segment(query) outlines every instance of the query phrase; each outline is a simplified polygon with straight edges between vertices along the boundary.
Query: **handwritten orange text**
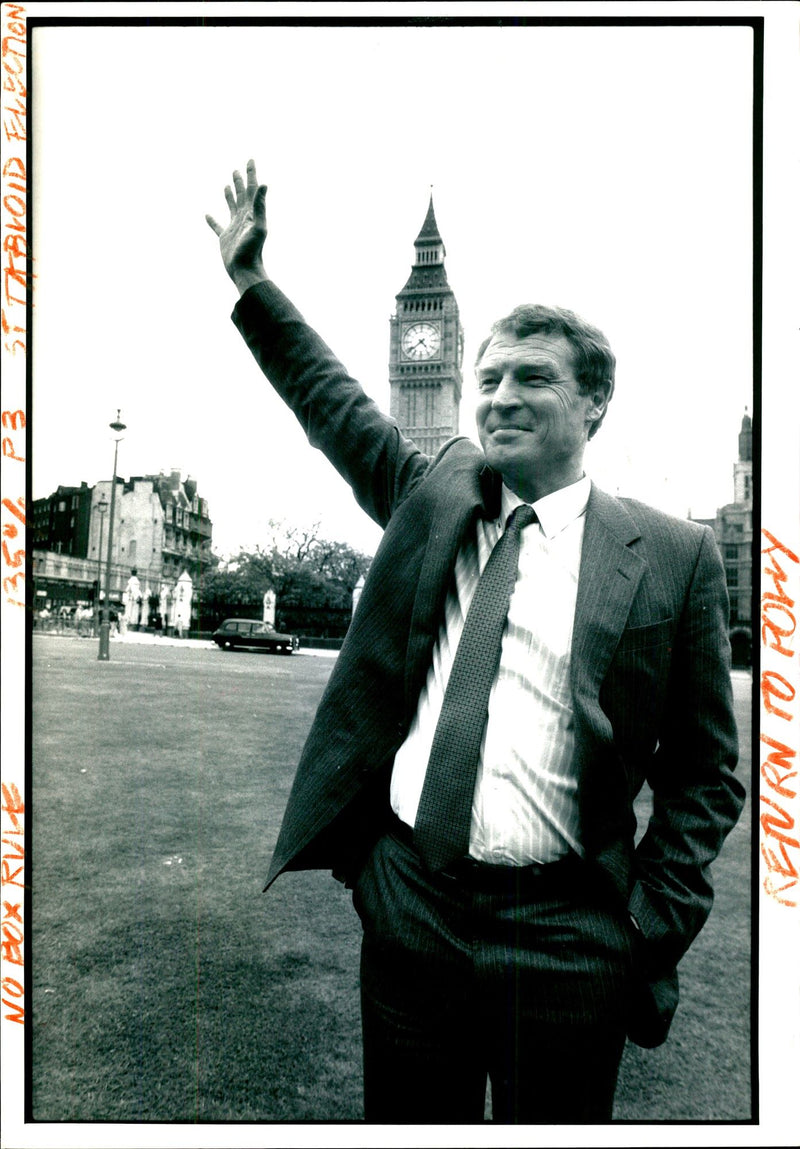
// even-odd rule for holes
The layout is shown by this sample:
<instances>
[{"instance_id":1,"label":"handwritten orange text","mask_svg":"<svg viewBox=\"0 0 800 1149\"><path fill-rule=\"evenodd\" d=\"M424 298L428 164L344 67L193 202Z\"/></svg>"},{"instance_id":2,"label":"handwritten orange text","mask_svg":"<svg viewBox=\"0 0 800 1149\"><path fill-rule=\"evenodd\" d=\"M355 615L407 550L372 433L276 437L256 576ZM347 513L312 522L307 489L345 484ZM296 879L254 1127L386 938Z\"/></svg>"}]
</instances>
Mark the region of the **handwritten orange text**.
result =
<instances>
[{"instance_id":1,"label":"handwritten orange text","mask_svg":"<svg viewBox=\"0 0 800 1149\"><path fill-rule=\"evenodd\" d=\"M27 130L27 17L21 4L3 4L0 40L2 127L2 150L0 222L2 241L2 280L0 284L0 353L3 363L3 390L6 407L1 416L0 443L3 489L0 537L4 638L8 611L15 622L11 630L18 633L23 617L11 608L24 605L24 576L26 519L25 480L27 430L24 405L27 338L27 307L33 271L27 214L28 186L26 160ZM2 784L0 882L0 959L3 968L0 977L0 1016L4 1022L24 1023L24 873L25 869L23 784L8 776ZM20 694L17 676L2 674L4 735L13 729L24 736L21 723L25 693ZM3 773L16 769L15 755L4 754ZM2 665L6 669L6 646Z\"/></svg>"},{"instance_id":2,"label":"handwritten orange text","mask_svg":"<svg viewBox=\"0 0 800 1149\"><path fill-rule=\"evenodd\" d=\"M795 674L795 651L791 644L796 629L795 600L788 590L790 576L798 573L790 564L800 564L800 558L766 529L761 529L766 544L761 552L766 558L763 574L760 618L763 661L771 664L762 669L760 684L764 725L760 740L767 756L761 763L761 852L766 865L764 891L781 904L796 907L800 843L794 810L797 798L796 750L793 744L796 690L792 680Z\"/></svg>"},{"instance_id":3,"label":"handwritten orange text","mask_svg":"<svg viewBox=\"0 0 800 1149\"><path fill-rule=\"evenodd\" d=\"M32 273L32 256L29 248L27 212L28 190L25 154L27 139L27 27L24 6L7 3L4 7L1 51L2 69L2 112L4 161L2 168L2 288L0 292L0 322L7 394L13 389L14 381L21 382L26 352L27 304ZM2 584L6 602L14 606L24 606L24 547L25 507L24 498L3 498L2 555ZM2 432L0 439L4 488L8 490L10 479L17 491L24 489L26 455L25 411L9 409L2 412ZM12 477L18 471L20 475L18 487Z\"/></svg>"},{"instance_id":4,"label":"handwritten orange text","mask_svg":"<svg viewBox=\"0 0 800 1149\"><path fill-rule=\"evenodd\" d=\"M17 786L2 784L3 848L1 863L2 916L0 920L0 950L3 959L2 998L5 1019L21 1023L24 1019L23 950L24 934L23 920L24 826L23 822L24 808ZM18 967L19 975L7 973L9 965Z\"/></svg>"},{"instance_id":5,"label":"handwritten orange text","mask_svg":"<svg viewBox=\"0 0 800 1149\"><path fill-rule=\"evenodd\" d=\"M25 497L19 497L15 500L5 497L2 500L2 565L4 569L11 569L14 573L3 576L3 590L7 597L7 601L13 605L24 606L24 591L23 587L24 571L16 569L22 566L25 558L25 549L14 545L16 540L24 541L24 534L19 533L25 528Z\"/></svg>"},{"instance_id":6,"label":"handwritten orange text","mask_svg":"<svg viewBox=\"0 0 800 1149\"><path fill-rule=\"evenodd\" d=\"M27 102L26 69L27 41L23 7L10 5L6 8L6 20L2 42L3 94L2 109L5 150L8 157L2 169L3 195L3 263L2 324L5 348L12 354L25 349L25 329L15 315L12 319L9 313L17 307L25 308L28 288L27 195L27 175L23 156L27 135Z\"/></svg>"}]
</instances>

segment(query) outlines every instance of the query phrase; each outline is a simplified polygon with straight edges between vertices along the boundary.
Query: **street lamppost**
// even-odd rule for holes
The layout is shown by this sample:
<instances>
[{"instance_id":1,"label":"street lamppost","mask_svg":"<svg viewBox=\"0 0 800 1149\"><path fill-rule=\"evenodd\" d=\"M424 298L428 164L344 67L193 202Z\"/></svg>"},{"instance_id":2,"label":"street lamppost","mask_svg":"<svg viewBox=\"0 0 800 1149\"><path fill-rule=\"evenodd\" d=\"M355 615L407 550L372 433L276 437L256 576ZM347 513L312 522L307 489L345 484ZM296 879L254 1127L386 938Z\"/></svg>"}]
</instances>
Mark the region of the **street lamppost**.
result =
<instances>
[{"instance_id":1,"label":"street lamppost","mask_svg":"<svg viewBox=\"0 0 800 1149\"><path fill-rule=\"evenodd\" d=\"M104 494L96 506L96 511L100 518L100 524L97 569L97 587L95 609L95 619L96 633L99 634L101 620L102 618L101 595L102 567L103 530L104 522L104 516L108 509L109 504L105 500Z\"/></svg>"},{"instance_id":2,"label":"street lamppost","mask_svg":"<svg viewBox=\"0 0 800 1149\"><path fill-rule=\"evenodd\" d=\"M109 661L110 611L110 596L114 517L116 489L118 446L122 437L121 432L126 429L126 425L120 422L120 411L118 408L116 421L108 424L116 436L115 440L114 465L111 492L105 586L105 599L101 615L100 635L98 660Z\"/></svg>"}]
</instances>

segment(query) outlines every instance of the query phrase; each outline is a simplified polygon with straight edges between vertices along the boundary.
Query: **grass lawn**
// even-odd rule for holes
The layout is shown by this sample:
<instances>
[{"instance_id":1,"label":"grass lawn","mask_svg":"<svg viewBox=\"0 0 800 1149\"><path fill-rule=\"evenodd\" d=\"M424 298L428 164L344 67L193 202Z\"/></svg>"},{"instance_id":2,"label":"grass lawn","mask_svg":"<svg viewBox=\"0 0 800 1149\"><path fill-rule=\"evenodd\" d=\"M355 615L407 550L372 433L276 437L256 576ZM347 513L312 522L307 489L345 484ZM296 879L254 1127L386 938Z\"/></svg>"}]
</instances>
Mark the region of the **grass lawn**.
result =
<instances>
[{"instance_id":1,"label":"grass lawn","mask_svg":"<svg viewBox=\"0 0 800 1149\"><path fill-rule=\"evenodd\" d=\"M30 1074L33 1119L45 1121L336 1121L361 1119L361 1085L358 974L359 926L347 892L325 872L284 875L265 896L261 890L300 748L333 664L329 658L301 655L289 658L192 646L112 644L110 662L98 662L95 642L34 636L31 852L32 913L29 928L28 1001L32 1003L33 1053ZM718 900L711 922L683 965L683 1000L670 1041L658 1051L627 1050L618 1093L619 1119L731 1120L749 1117L749 824L745 814L717 867Z\"/></svg>"}]
</instances>

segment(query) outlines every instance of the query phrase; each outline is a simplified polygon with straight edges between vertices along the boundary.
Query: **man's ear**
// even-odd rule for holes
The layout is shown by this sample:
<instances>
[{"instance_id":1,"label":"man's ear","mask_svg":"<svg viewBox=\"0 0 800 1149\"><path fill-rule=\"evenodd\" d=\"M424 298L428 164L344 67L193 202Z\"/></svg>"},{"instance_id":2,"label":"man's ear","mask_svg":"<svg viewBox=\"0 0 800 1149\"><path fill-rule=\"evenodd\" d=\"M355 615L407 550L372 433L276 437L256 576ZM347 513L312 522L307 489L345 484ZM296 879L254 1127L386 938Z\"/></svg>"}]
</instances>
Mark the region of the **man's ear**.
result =
<instances>
[{"instance_id":1,"label":"man's ear","mask_svg":"<svg viewBox=\"0 0 800 1149\"><path fill-rule=\"evenodd\" d=\"M613 380L608 379L597 385L593 397L595 402L599 407L602 413L604 414L612 397L614 385Z\"/></svg>"},{"instance_id":2,"label":"man's ear","mask_svg":"<svg viewBox=\"0 0 800 1149\"><path fill-rule=\"evenodd\" d=\"M592 422L588 437L591 438L597 431L605 415L612 396L614 387L613 380L608 380L596 385L591 394L592 404L587 414L587 418Z\"/></svg>"}]
</instances>

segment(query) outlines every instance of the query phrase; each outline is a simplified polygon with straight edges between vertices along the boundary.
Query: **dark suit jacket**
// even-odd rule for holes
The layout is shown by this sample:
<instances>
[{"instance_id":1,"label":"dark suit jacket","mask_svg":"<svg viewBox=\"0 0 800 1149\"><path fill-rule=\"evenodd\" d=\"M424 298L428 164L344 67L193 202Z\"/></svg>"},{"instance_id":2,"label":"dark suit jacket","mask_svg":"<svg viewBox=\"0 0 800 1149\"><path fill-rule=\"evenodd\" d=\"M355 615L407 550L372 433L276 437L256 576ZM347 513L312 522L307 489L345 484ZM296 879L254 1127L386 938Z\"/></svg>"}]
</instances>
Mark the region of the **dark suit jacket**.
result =
<instances>
[{"instance_id":1,"label":"dark suit jacket","mask_svg":"<svg viewBox=\"0 0 800 1149\"><path fill-rule=\"evenodd\" d=\"M638 923L643 995L628 1030L633 1039L649 1046L664 1039L677 1002L676 964L707 918L713 896L707 870L740 812L744 791L732 774L738 756L730 684L727 599L723 567L710 529L666 515L633 500L612 498L593 486L587 508L571 656L571 670L584 847L595 876ZM237 305L233 318L265 374L299 419L312 445L320 447L349 483L361 505L385 530L352 622L305 745L266 883L286 869L328 868L345 880L352 877L386 821L390 767L413 717L439 628L458 548L477 517L498 515L501 480L471 440L454 438L432 459L422 454L374 404L278 289L268 281L248 290ZM646 778L653 792L653 814L644 837L635 849L633 801Z\"/></svg>"}]
</instances>

